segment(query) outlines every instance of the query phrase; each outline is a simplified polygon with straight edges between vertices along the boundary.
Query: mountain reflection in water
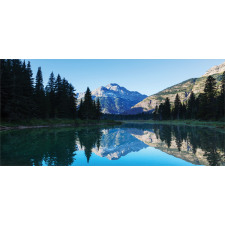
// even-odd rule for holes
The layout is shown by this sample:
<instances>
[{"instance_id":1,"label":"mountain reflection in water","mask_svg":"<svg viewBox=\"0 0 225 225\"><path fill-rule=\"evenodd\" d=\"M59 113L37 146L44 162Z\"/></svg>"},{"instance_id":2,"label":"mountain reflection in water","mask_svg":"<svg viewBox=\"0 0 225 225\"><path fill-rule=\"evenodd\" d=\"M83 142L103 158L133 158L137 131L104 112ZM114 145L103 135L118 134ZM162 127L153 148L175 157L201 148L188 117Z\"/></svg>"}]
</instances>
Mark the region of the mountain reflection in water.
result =
<instances>
[{"instance_id":1,"label":"mountain reflection in water","mask_svg":"<svg viewBox=\"0 0 225 225\"><path fill-rule=\"evenodd\" d=\"M99 127L77 128L68 128L46 129L29 130L9 131L1 133L1 157L0 161L1 165L42 166L46 165L50 166L91 165L186 165L187 163L195 165L209 165L216 166L225 165L225 134L216 130L203 127L160 125L134 124L126 124L119 127L103 128ZM155 154L148 155L152 152ZM155 159L155 163L151 162Z\"/></svg>"}]
</instances>

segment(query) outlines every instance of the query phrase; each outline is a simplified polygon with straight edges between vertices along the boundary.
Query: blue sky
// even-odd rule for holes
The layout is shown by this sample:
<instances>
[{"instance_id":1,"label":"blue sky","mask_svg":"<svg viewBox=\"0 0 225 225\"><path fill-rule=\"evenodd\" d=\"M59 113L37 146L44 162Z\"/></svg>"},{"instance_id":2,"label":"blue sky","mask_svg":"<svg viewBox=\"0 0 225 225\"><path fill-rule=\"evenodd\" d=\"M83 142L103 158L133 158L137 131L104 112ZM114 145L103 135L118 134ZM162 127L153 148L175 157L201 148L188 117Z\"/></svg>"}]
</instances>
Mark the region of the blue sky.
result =
<instances>
[{"instance_id":1,"label":"blue sky","mask_svg":"<svg viewBox=\"0 0 225 225\"><path fill-rule=\"evenodd\" d=\"M114 60L100 59L89 59L91 60L81 59L31 59L31 66L35 77L39 65L42 69L44 82L46 85L49 75L53 71L55 75L59 74L73 84L77 92L84 92L88 85L92 91L100 86L104 86L110 83L116 83L132 91L137 91L143 94L150 95L162 90L168 87L188 79L200 77L202 75L211 67L223 63L225 59L190 59L192 60L184 59L170 59L166 60L162 59L147 59L141 60L131 59L127 60L119 59Z\"/></svg>"}]
</instances>

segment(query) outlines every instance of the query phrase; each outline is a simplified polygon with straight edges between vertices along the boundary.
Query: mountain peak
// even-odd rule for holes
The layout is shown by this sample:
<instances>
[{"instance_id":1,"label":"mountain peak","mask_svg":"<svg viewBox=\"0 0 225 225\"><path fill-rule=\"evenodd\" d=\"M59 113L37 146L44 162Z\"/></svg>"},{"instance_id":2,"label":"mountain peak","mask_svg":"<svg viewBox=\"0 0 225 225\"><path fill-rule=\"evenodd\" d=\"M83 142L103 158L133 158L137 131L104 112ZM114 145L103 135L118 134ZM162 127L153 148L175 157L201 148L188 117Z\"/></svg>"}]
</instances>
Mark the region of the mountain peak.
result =
<instances>
[{"instance_id":1,"label":"mountain peak","mask_svg":"<svg viewBox=\"0 0 225 225\"><path fill-rule=\"evenodd\" d=\"M123 87L115 83L111 83L105 86L102 86L93 91L92 90L92 95L93 99L99 98L101 105L103 114L104 113L111 113L118 114L128 110L129 109L133 106L147 97L146 95L143 95L138 92L130 91ZM84 97L85 93L78 93L78 100Z\"/></svg>"},{"instance_id":2,"label":"mountain peak","mask_svg":"<svg viewBox=\"0 0 225 225\"><path fill-rule=\"evenodd\" d=\"M111 83L106 86L119 86L119 87L121 86L115 83Z\"/></svg>"},{"instance_id":3,"label":"mountain peak","mask_svg":"<svg viewBox=\"0 0 225 225\"><path fill-rule=\"evenodd\" d=\"M208 71L207 69L207 72L202 76L204 77L205 76L209 76L214 74L221 73L225 71L225 62L219 65L211 67Z\"/></svg>"}]
</instances>

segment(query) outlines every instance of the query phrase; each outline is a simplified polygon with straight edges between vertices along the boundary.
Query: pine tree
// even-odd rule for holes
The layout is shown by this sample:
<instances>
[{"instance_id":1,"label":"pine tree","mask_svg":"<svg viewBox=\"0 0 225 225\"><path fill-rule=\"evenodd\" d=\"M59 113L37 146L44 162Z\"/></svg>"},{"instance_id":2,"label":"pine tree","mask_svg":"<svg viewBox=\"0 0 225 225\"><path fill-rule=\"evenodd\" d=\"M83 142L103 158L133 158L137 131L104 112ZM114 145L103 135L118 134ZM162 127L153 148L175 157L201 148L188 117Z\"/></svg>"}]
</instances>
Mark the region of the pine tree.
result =
<instances>
[{"instance_id":1,"label":"pine tree","mask_svg":"<svg viewBox=\"0 0 225 225\"><path fill-rule=\"evenodd\" d=\"M190 119L195 119L196 117L197 110L196 109L196 102L195 95L192 91L188 100L187 107L187 118Z\"/></svg>"},{"instance_id":2,"label":"pine tree","mask_svg":"<svg viewBox=\"0 0 225 225\"><path fill-rule=\"evenodd\" d=\"M207 118L207 98L205 93L200 93L197 99L198 103L198 107L197 118L199 119L203 119L203 120Z\"/></svg>"},{"instance_id":3,"label":"pine tree","mask_svg":"<svg viewBox=\"0 0 225 225\"><path fill-rule=\"evenodd\" d=\"M34 97L36 105L36 110L35 110L37 118L45 118L46 116L46 103L44 87L43 83L43 79L42 74L41 67L39 67L37 73L35 82L35 86Z\"/></svg>"},{"instance_id":4,"label":"pine tree","mask_svg":"<svg viewBox=\"0 0 225 225\"><path fill-rule=\"evenodd\" d=\"M159 120L163 120L163 116L164 106L162 102L159 106L158 112L159 118Z\"/></svg>"},{"instance_id":5,"label":"pine tree","mask_svg":"<svg viewBox=\"0 0 225 225\"><path fill-rule=\"evenodd\" d=\"M101 116L101 106L99 98L97 99L96 108L97 112L96 119L99 120L100 120Z\"/></svg>"},{"instance_id":6,"label":"pine tree","mask_svg":"<svg viewBox=\"0 0 225 225\"><path fill-rule=\"evenodd\" d=\"M222 75L221 84L220 92L216 102L217 102L217 119L225 119L225 70Z\"/></svg>"},{"instance_id":7,"label":"pine tree","mask_svg":"<svg viewBox=\"0 0 225 225\"><path fill-rule=\"evenodd\" d=\"M23 71L23 80L21 83L23 91L23 102L22 106L24 110L24 114L23 117L28 119L33 117L34 111L34 95L33 78L33 74L31 68L31 66L29 60L26 66L25 62L25 60L22 67Z\"/></svg>"},{"instance_id":8,"label":"pine tree","mask_svg":"<svg viewBox=\"0 0 225 225\"><path fill-rule=\"evenodd\" d=\"M206 99L206 110L208 110L204 113L206 113L206 118L209 119L215 118L216 100L216 80L212 76L208 76L207 80L206 81L204 91Z\"/></svg>"},{"instance_id":9,"label":"pine tree","mask_svg":"<svg viewBox=\"0 0 225 225\"><path fill-rule=\"evenodd\" d=\"M55 91L56 83L53 71L50 75L48 83L46 89L47 102L49 114L50 119L51 118L55 118L56 116L56 96Z\"/></svg>"},{"instance_id":10,"label":"pine tree","mask_svg":"<svg viewBox=\"0 0 225 225\"><path fill-rule=\"evenodd\" d=\"M158 106L157 104L153 113L153 118L154 120L158 120Z\"/></svg>"},{"instance_id":11,"label":"pine tree","mask_svg":"<svg viewBox=\"0 0 225 225\"><path fill-rule=\"evenodd\" d=\"M84 119L84 113L83 100L81 99L78 111L78 118L80 119Z\"/></svg>"},{"instance_id":12,"label":"pine tree","mask_svg":"<svg viewBox=\"0 0 225 225\"><path fill-rule=\"evenodd\" d=\"M183 105L181 102L181 107L180 118L182 119L186 119L186 113L187 109L186 111L186 106L183 102Z\"/></svg>"},{"instance_id":13,"label":"pine tree","mask_svg":"<svg viewBox=\"0 0 225 225\"><path fill-rule=\"evenodd\" d=\"M179 95L177 94L174 102L173 117L174 119L178 119L179 121L181 114L180 116L181 112L181 107L182 107Z\"/></svg>"},{"instance_id":14,"label":"pine tree","mask_svg":"<svg viewBox=\"0 0 225 225\"><path fill-rule=\"evenodd\" d=\"M62 90L62 80L60 75L59 73L56 79L55 86L55 93L56 103L55 107L56 113L55 111L56 117L60 117L61 107L63 101Z\"/></svg>"},{"instance_id":15,"label":"pine tree","mask_svg":"<svg viewBox=\"0 0 225 225\"><path fill-rule=\"evenodd\" d=\"M45 89L44 88L41 67L39 67L37 73L34 86L33 81L33 74L31 68L30 62L27 63L18 59L14 59L12 60L0 60L0 89L1 119L10 121L13 120L21 120L35 118L45 118L49 115L52 119L57 116L67 118L76 118L76 99L75 90L72 84L69 83L65 78L62 80L59 74L55 82L55 80L53 72L51 75L48 83ZM47 108L48 105L49 111Z\"/></svg>"},{"instance_id":16,"label":"pine tree","mask_svg":"<svg viewBox=\"0 0 225 225\"><path fill-rule=\"evenodd\" d=\"M0 84L1 86L0 91L1 97L0 95L1 105L1 118L7 120L11 120L10 116L13 109L12 105L13 95L13 85L12 66L12 60L7 60L1 59L0 62Z\"/></svg>"},{"instance_id":17,"label":"pine tree","mask_svg":"<svg viewBox=\"0 0 225 225\"><path fill-rule=\"evenodd\" d=\"M163 119L166 120L170 120L171 118L171 106L169 98L167 97L164 104L163 115Z\"/></svg>"},{"instance_id":18,"label":"pine tree","mask_svg":"<svg viewBox=\"0 0 225 225\"><path fill-rule=\"evenodd\" d=\"M83 114L84 118L88 120L88 119L92 119L93 115L93 103L90 89L88 88L90 87L88 87L85 94L83 105L83 110L84 108Z\"/></svg>"},{"instance_id":19,"label":"pine tree","mask_svg":"<svg viewBox=\"0 0 225 225\"><path fill-rule=\"evenodd\" d=\"M23 87L24 75L22 67L22 63L21 60L17 59L13 59L12 62L12 75L11 73L13 80L12 87L12 100L11 104L12 108L10 112L10 117L14 120L24 119L23 118L24 112L24 108Z\"/></svg>"},{"instance_id":20,"label":"pine tree","mask_svg":"<svg viewBox=\"0 0 225 225\"><path fill-rule=\"evenodd\" d=\"M69 118L75 119L76 118L77 110L77 101L76 96L75 92L74 94L75 90L72 84L69 84L68 94L69 96L68 95L69 101L69 107L68 105L69 109Z\"/></svg>"},{"instance_id":21,"label":"pine tree","mask_svg":"<svg viewBox=\"0 0 225 225\"><path fill-rule=\"evenodd\" d=\"M69 85L68 81L64 78L62 80L62 93L61 100L59 104L60 105L59 116L61 118L67 118L69 114L69 102L68 93Z\"/></svg>"}]
</instances>

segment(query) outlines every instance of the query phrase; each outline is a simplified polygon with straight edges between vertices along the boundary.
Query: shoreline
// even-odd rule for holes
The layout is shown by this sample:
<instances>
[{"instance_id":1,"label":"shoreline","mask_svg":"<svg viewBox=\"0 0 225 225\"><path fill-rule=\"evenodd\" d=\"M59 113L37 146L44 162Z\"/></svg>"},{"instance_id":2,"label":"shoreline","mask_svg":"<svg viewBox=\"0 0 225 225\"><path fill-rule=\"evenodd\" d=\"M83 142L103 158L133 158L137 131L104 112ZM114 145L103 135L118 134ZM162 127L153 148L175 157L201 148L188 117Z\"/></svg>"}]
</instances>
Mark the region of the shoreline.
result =
<instances>
[{"instance_id":1,"label":"shoreline","mask_svg":"<svg viewBox=\"0 0 225 225\"><path fill-rule=\"evenodd\" d=\"M219 121L207 121L189 120L177 120L173 121L169 120L162 121L146 120L122 120L120 121L126 124L126 123L147 124L156 124L173 125L178 125L195 126L199 126L212 128L221 129L225 131L225 122Z\"/></svg>"},{"instance_id":2,"label":"shoreline","mask_svg":"<svg viewBox=\"0 0 225 225\"><path fill-rule=\"evenodd\" d=\"M49 122L45 121L44 120L45 124L34 124L30 125L25 123L26 124L20 123L21 124L8 123L4 124L0 124L0 131L18 130L29 129L48 128L73 127L75 128L89 126L100 126L105 125L103 126L114 125L120 125L123 123L119 121L111 121L103 120L101 121L76 121L72 123L47 123Z\"/></svg>"}]
</instances>

